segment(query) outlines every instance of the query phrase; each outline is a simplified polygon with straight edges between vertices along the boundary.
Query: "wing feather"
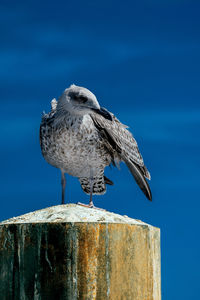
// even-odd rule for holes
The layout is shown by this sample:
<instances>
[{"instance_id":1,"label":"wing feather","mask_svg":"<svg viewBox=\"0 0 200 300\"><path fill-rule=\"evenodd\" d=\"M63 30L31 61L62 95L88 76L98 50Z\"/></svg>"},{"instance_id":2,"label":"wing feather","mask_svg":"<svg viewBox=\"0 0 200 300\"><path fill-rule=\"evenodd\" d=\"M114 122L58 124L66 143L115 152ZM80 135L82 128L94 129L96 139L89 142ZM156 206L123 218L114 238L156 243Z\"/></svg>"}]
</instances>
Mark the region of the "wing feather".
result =
<instances>
[{"instance_id":1,"label":"wing feather","mask_svg":"<svg viewBox=\"0 0 200 300\"><path fill-rule=\"evenodd\" d=\"M123 124L112 114L113 121L108 120L104 118L100 115L93 113L91 116L93 120L95 125L99 130L103 130L107 136L113 147L113 148L117 150L122 154L129 160L134 162L138 165L142 167L144 166L144 162L142 157L139 151L138 146L136 141L130 132L126 129L129 127Z\"/></svg>"},{"instance_id":2,"label":"wing feather","mask_svg":"<svg viewBox=\"0 0 200 300\"><path fill-rule=\"evenodd\" d=\"M146 196L151 202L152 198L151 191L145 177L149 179L151 178L149 172L144 164L142 156L139 151L137 143L131 133L126 129L129 127L121 123L114 115L110 113L112 116L112 121L106 119L102 116L92 112L91 116L95 125L104 141L113 159L113 164L117 160L121 160L125 162L130 171L134 177L137 183Z\"/></svg>"},{"instance_id":3,"label":"wing feather","mask_svg":"<svg viewBox=\"0 0 200 300\"><path fill-rule=\"evenodd\" d=\"M124 160L135 180L139 186L140 188L148 199L148 200L152 201L152 196L150 188L141 170L141 168L134 163L129 163L131 162L125 159L127 158L124 158Z\"/></svg>"}]
</instances>

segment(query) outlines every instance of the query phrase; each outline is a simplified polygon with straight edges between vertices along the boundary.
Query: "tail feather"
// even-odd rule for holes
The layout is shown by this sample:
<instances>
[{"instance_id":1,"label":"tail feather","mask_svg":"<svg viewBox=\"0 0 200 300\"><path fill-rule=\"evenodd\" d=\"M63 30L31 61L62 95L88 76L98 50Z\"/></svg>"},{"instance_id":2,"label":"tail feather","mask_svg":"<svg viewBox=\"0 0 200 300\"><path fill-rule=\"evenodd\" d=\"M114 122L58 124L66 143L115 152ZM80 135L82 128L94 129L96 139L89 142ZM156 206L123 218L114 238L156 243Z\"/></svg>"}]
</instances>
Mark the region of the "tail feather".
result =
<instances>
[{"instance_id":1,"label":"tail feather","mask_svg":"<svg viewBox=\"0 0 200 300\"><path fill-rule=\"evenodd\" d=\"M145 174L142 173L143 169L140 169L140 166L136 165L135 163L131 162L125 158L123 158L124 161L128 167L131 173L135 179L140 188L146 196L148 200L152 201L152 196L150 188L144 176L148 175L147 173ZM150 179L150 173L149 176L148 176Z\"/></svg>"},{"instance_id":2,"label":"tail feather","mask_svg":"<svg viewBox=\"0 0 200 300\"><path fill-rule=\"evenodd\" d=\"M97 195L101 195L105 193L106 191L106 186L104 181L104 177L100 177L102 178L94 178L93 185L93 191L92 193ZM90 188L91 186L90 179L85 177L81 177L83 178L79 178L79 181L83 190L86 194L90 194Z\"/></svg>"},{"instance_id":3,"label":"tail feather","mask_svg":"<svg viewBox=\"0 0 200 300\"><path fill-rule=\"evenodd\" d=\"M147 166L142 166L138 167L143 170L142 171L144 175L147 179L151 180L151 176L149 172L146 167Z\"/></svg>"},{"instance_id":4,"label":"tail feather","mask_svg":"<svg viewBox=\"0 0 200 300\"><path fill-rule=\"evenodd\" d=\"M114 183L108 178L104 175L104 180L105 184L112 185L114 185Z\"/></svg>"}]
</instances>

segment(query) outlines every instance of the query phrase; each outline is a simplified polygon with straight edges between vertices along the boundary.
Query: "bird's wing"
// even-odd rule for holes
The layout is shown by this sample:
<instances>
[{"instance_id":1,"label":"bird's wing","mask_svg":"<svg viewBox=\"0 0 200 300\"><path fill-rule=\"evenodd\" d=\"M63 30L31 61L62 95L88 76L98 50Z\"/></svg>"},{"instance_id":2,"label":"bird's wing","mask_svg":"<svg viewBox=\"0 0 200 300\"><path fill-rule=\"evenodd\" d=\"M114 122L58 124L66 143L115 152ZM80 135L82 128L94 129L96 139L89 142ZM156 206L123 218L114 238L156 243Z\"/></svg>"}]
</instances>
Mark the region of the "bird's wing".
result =
<instances>
[{"instance_id":1,"label":"bird's wing","mask_svg":"<svg viewBox=\"0 0 200 300\"><path fill-rule=\"evenodd\" d=\"M149 200L153 199L152 198L150 189L145 177L150 179L150 174L144 164L143 158L139 151L137 143L131 133L126 129L129 127L123 124L111 113L110 113L112 117L112 121L111 121L96 113L92 113L91 116L93 120L94 124L99 131L104 140L109 144L113 151L117 153L121 159L121 160L125 162L136 181Z\"/></svg>"},{"instance_id":2,"label":"bird's wing","mask_svg":"<svg viewBox=\"0 0 200 300\"><path fill-rule=\"evenodd\" d=\"M112 117L112 121L106 119L102 116L98 114L92 112L91 116L95 125L100 131L103 130L107 136L108 140L112 143L113 148L119 151L124 156L129 160L134 162L138 165L142 167L144 166L143 158L142 157L139 151L138 146L136 141L130 132L126 129L129 127L125 125L120 122L114 115L110 113Z\"/></svg>"}]
</instances>

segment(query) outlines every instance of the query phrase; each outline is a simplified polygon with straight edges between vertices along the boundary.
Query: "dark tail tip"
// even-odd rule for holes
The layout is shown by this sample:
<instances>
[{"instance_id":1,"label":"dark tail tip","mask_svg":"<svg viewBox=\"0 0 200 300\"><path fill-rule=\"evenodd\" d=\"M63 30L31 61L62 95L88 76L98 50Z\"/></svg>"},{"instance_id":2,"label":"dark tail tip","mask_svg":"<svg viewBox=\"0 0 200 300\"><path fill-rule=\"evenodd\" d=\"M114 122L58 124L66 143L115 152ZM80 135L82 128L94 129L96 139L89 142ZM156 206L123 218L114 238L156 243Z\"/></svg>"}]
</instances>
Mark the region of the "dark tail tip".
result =
<instances>
[{"instance_id":1,"label":"dark tail tip","mask_svg":"<svg viewBox=\"0 0 200 300\"><path fill-rule=\"evenodd\" d=\"M108 178L104 175L104 180L105 184L112 185L114 185L114 183Z\"/></svg>"},{"instance_id":2,"label":"dark tail tip","mask_svg":"<svg viewBox=\"0 0 200 300\"><path fill-rule=\"evenodd\" d=\"M147 193L145 194L148 200L152 202L152 195L150 187L149 189L149 193Z\"/></svg>"},{"instance_id":3,"label":"dark tail tip","mask_svg":"<svg viewBox=\"0 0 200 300\"><path fill-rule=\"evenodd\" d=\"M145 178L143 173L139 166L132 162L131 162L125 158L124 159L124 160L130 171L135 179L137 184L138 184L140 188L143 192L149 201L152 201L152 195L151 190L148 183Z\"/></svg>"}]
</instances>

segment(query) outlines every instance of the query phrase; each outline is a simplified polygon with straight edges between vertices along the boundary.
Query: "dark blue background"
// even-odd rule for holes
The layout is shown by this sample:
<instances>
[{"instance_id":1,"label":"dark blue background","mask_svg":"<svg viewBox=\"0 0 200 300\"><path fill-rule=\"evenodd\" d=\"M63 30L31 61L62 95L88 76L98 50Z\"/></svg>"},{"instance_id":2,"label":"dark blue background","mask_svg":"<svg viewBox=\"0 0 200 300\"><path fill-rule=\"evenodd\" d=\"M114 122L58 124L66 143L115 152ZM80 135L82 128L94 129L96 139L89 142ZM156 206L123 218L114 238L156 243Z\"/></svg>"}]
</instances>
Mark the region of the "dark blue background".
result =
<instances>
[{"instance_id":1,"label":"dark blue background","mask_svg":"<svg viewBox=\"0 0 200 300\"><path fill-rule=\"evenodd\" d=\"M53 97L58 98L62 91L72 83L86 87L95 93L101 105L115 113L120 120L128 125L137 140L147 166L151 172L152 178L151 185L153 196L153 203L148 202L136 185L126 167L122 165L120 170L107 168L106 173L115 183L114 187L109 187L105 196L95 197L95 204L108 210L142 220L161 228L162 238L162 300L189 299L198 299L200 290L199 279L200 262L199 219L200 141L199 136L200 112L200 2L188 0L148 1L88 1L39 1L1 1L0 14L1 45L0 50L0 80L1 84L0 111L0 154L1 160L0 187L1 207L0 216L1 220L46 207L59 204L61 199L60 172L46 163L40 154L39 135L41 112L50 110L50 102ZM67 202L88 202L88 197L82 192L77 179L67 176Z\"/></svg>"}]
</instances>

